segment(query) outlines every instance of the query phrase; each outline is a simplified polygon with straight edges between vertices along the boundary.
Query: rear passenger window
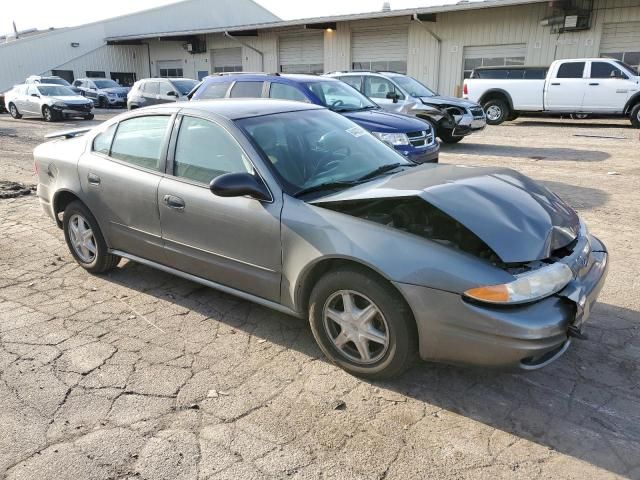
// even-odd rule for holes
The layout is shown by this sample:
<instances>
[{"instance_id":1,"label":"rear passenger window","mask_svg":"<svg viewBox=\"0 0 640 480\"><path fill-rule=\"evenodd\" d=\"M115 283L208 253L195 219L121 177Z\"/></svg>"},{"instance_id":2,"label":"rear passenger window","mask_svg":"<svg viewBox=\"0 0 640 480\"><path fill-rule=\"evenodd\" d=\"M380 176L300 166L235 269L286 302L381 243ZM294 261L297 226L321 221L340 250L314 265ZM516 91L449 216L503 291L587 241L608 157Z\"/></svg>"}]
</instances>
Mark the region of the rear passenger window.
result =
<instances>
[{"instance_id":1,"label":"rear passenger window","mask_svg":"<svg viewBox=\"0 0 640 480\"><path fill-rule=\"evenodd\" d=\"M218 176L228 173L253 172L252 166L246 157L242 149L234 138L222 127L210 121L191 117L184 117L181 123L174 160L174 175L201 183L206 184Z\"/></svg>"},{"instance_id":2,"label":"rear passenger window","mask_svg":"<svg viewBox=\"0 0 640 480\"><path fill-rule=\"evenodd\" d=\"M271 83L270 88L270 98L277 99L297 101L308 102L306 96L295 87L288 85L280 83Z\"/></svg>"},{"instance_id":3,"label":"rear passenger window","mask_svg":"<svg viewBox=\"0 0 640 480\"><path fill-rule=\"evenodd\" d=\"M158 170L170 116L145 116L122 121L119 125L112 143L111 152L111 157L148 169Z\"/></svg>"},{"instance_id":4,"label":"rear passenger window","mask_svg":"<svg viewBox=\"0 0 640 480\"><path fill-rule=\"evenodd\" d=\"M225 98L228 89L230 85L230 82L217 82L215 83L211 83L205 87L203 91L196 99L218 99Z\"/></svg>"},{"instance_id":5,"label":"rear passenger window","mask_svg":"<svg viewBox=\"0 0 640 480\"><path fill-rule=\"evenodd\" d=\"M93 143L93 151L99 153L106 155L109 155L111 145L116 128L117 124L113 124L105 131L95 137Z\"/></svg>"},{"instance_id":6,"label":"rear passenger window","mask_svg":"<svg viewBox=\"0 0 640 480\"><path fill-rule=\"evenodd\" d=\"M564 63L559 67L556 78L582 78L585 66L585 62L568 62Z\"/></svg>"},{"instance_id":7,"label":"rear passenger window","mask_svg":"<svg viewBox=\"0 0 640 480\"><path fill-rule=\"evenodd\" d=\"M231 91L230 98L258 98L262 97L263 82L249 81L245 82L236 82Z\"/></svg>"}]
</instances>

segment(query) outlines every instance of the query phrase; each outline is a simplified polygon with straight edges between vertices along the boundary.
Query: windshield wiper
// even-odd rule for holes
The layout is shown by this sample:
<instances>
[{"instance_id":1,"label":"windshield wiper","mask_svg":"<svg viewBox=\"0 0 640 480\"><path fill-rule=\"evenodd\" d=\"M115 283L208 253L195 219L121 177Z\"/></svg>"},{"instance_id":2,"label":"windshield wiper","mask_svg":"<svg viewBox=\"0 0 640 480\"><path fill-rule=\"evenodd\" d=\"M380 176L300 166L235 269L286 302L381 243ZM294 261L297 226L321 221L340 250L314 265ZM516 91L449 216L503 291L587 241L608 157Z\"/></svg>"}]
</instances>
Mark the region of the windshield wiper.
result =
<instances>
[{"instance_id":1,"label":"windshield wiper","mask_svg":"<svg viewBox=\"0 0 640 480\"><path fill-rule=\"evenodd\" d=\"M343 108L330 108L330 110L340 113L343 112L353 112L366 110L373 109L377 109L380 107L373 105L369 105L364 107L356 108L351 108L347 107Z\"/></svg>"},{"instance_id":2,"label":"windshield wiper","mask_svg":"<svg viewBox=\"0 0 640 480\"><path fill-rule=\"evenodd\" d=\"M371 179L378 176L382 174L396 169L400 167L405 167L403 166L410 167L415 166L415 164L393 163L395 164L391 164L383 165L377 168L361 177L356 180L362 182L363 181Z\"/></svg>"},{"instance_id":3,"label":"windshield wiper","mask_svg":"<svg viewBox=\"0 0 640 480\"><path fill-rule=\"evenodd\" d=\"M329 182L323 183L300 189L292 195L296 198L306 194L320 191L336 189L342 189L351 187L357 185L360 181L337 181L333 182Z\"/></svg>"}]
</instances>

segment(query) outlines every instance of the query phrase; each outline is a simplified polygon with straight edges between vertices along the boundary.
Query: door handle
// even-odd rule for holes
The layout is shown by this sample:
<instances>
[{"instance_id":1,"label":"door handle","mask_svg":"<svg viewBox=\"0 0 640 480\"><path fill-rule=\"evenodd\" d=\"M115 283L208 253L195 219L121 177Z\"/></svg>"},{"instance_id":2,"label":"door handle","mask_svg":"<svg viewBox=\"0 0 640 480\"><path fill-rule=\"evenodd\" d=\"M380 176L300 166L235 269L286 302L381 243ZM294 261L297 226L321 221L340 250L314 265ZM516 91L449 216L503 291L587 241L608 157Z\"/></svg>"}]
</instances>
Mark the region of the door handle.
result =
<instances>
[{"instance_id":1,"label":"door handle","mask_svg":"<svg viewBox=\"0 0 640 480\"><path fill-rule=\"evenodd\" d=\"M180 210L184 210L185 208L185 203L183 199L179 197L171 195L164 195L163 200L168 207L173 209Z\"/></svg>"},{"instance_id":2,"label":"door handle","mask_svg":"<svg viewBox=\"0 0 640 480\"><path fill-rule=\"evenodd\" d=\"M87 177L88 181L90 185L99 185L101 182L101 180L99 176L93 173L89 173Z\"/></svg>"},{"instance_id":3,"label":"door handle","mask_svg":"<svg viewBox=\"0 0 640 480\"><path fill-rule=\"evenodd\" d=\"M559 83L551 83L552 86L558 86L561 84Z\"/></svg>"},{"instance_id":4,"label":"door handle","mask_svg":"<svg viewBox=\"0 0 640 480\"><path fill-rule=\"evenodd\" d=\"M600 84L598 83L589 83L589 86L597 86Z\"/></svg>"}]
</instances>

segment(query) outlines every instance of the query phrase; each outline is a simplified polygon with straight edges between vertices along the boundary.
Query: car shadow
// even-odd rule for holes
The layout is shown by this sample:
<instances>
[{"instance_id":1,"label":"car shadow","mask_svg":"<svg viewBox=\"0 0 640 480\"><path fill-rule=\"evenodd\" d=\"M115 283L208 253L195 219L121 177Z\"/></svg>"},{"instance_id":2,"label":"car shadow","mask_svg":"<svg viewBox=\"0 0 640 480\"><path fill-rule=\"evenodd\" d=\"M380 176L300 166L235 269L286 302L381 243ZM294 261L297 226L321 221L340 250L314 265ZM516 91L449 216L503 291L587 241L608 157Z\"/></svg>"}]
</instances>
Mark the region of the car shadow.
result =
<instances>
[{"instance_id":1,"label":"car shadow","mask_svg":"<svg viewBox=\"0 0 640 480\"><path fill-rule=\"evenodd\" d=\"M508 126L527 127L562 127L598 129L600 128L609 129L633 129L633 127L629 121L617 123L602 123L602 120L595 122L589 119L579 120L559 119L555 121L551 121L547 119L529 119L516 121L503 124Z\"/></svg>"},{"instance_id":2,"label":"car shadow","mask_svg":"<svg viewBox=\"0 0 640 480\"><path fill-rule=\"evenodd\" d=\"M499 372L493 370L418 362L400 378L382 382L367 382L445 411L454 413L571 456L612 472L623 475L640 466L640 350L637 346L639 312L607 304L598 304L592 313L588 331L591 339L576 341L563 357L551 365L539 371L524 373ZM247 334L326 362L316 346L307 322L132 262L127 262L106 277L112 282L188 309L206 318L213 318ZM190 322L191 316L176 316L172 321ZM427 420L439 421L436 414Z\"/></svg>"},{"instance_id":3,"label":"car shadow","mask_svg":"<svg viewBox=\"0 0 640 480\"><path fill-rule=\"evenodd\" d=\"M587 210L596 208L605 205L608 201L610 195L605 191L595 188L574 185L562 182L539 180L537 182L543 185L566 201L569 205L577 210Z\"/></svg>"},{"instance_id":4,"label":"car shadow","mask_svg":"<svg viewBox=\"0 0 640 480\"><path fill-rule=\"evenodd\" d=\"M447 145L442 149L442 153L451 153L484 156L517 157L538 161L561 161L594 162L607 160L610 156L607 152L592 150L580 150L569 148L522 147L520 146L488 144L468 143L464 142L456 144L451 144Z\"/></svg>"}]
</instances>

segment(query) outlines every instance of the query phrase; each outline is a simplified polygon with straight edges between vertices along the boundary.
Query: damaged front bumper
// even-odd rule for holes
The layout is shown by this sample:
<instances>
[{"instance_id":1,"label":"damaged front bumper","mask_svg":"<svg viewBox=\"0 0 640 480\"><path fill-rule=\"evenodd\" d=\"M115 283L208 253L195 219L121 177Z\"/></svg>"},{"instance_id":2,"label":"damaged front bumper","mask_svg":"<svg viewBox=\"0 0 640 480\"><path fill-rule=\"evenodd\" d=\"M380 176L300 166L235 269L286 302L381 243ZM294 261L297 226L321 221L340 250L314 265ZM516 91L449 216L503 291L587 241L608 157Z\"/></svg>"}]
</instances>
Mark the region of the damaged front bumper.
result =
<instances>
[{"instance_id":1,"label":"damaged front bumper","mask_svg":"<svg viewBox=\"0 0 640 480\"><path fill-rule=\"evenodd\" d=\"M583 327L604 284L608 268L608 254L603 244L595 237L588 235L580 238L573 254L561 260L572 268L576 276L560 293L533 303L500 307L466 301L458 294L402 283L395 283L412 309L418 327L420 356L424 359L450 363L523 370L532 370L544 367L561 356L570 346L572 337L581 337ZM585 256L585 245L590 245Z\"/></svg>"}]
</instances>

